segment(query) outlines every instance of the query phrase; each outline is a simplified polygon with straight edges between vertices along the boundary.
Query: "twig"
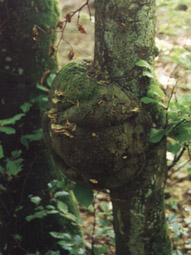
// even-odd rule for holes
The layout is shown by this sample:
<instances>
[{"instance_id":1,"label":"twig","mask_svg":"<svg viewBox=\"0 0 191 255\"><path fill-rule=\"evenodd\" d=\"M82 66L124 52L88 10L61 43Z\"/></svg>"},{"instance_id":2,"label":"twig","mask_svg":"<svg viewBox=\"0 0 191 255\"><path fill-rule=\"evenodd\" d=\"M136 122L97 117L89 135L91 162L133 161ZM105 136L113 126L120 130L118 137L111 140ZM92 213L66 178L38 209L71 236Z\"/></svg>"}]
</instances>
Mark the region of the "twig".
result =
<instances>
[{"instance_id":1,"label":"twig","mask_svg":"<svg viewBox=\"0 0 191 255\"><path fill-rule=\"evenodd\" d=\"M184 145L178 156L175 156L172 162L168 167L168 171L169 170L174 166L175 166L178 161L179 161L183 154L186 149L186 145Z\"/></svg>"}]
</instances>

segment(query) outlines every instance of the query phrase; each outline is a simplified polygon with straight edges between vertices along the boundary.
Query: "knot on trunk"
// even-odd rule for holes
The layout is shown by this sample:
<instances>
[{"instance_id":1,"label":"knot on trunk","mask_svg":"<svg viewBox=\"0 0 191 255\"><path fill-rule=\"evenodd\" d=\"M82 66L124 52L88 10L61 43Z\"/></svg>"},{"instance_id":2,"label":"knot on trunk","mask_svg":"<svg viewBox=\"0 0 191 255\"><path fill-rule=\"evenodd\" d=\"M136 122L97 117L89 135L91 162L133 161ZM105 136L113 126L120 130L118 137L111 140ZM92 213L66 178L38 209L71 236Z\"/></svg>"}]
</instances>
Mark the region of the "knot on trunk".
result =
<instances>
[{"instance_id":1,"label":"knot on trunk","mask_svg":"<svg viewBox=\"0 0 191 255\"><path fill-rule=\"evenodd\" d=\"M49 99L49 109L45 114L43 118L43 127L45 139L52 153L55 162L62 171L71 179L77 182L97 188L111 188L118 187L133 180L141 171L145 160L145 152L147 148L147 136L150 129L150 119L148 115L142 111L139 102L131 92L123 89L116 84L111 84L104 81L97 81L94 75L90 73L91 67L87 61L70 63L64 67L54 80Z\"/></svg>"}]
</instances>

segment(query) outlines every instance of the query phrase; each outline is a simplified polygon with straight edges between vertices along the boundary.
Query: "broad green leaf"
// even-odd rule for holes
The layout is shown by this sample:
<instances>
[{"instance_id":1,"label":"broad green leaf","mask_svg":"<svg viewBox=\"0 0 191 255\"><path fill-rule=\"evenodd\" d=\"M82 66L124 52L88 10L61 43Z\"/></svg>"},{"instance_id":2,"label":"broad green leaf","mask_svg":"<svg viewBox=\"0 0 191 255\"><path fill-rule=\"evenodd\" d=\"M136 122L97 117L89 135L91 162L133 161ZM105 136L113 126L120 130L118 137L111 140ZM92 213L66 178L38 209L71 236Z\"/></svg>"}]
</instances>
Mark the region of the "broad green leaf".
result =
<instances>
[{"instance_id":1,"label":"broad green leaf","mask_svg":"<svg viewBox=\"0 0 191 255\"><path fill-rule=\"evenodd\" d=\"M153 74L151 72L145 71L143 72L143 76L149 77L150 78L154 78Z\"/></svg>"},{"instance_id":2,"label":"broad green leaf","mask_svg":"<svg viewBox=\"0 0 191 255\"><path fill-rule=\"evenodd\" d=\"M149 91L151 91L147 93L151 93L159 97L160 98L166 97L165 96L165 95L163 91L158 84L152 84L150 87Z\"/></svg>"},{"instance_id":3,"label":"broad green leaf","mask_svg":"<svg viewBox=\"0 0 191 255\"><path fill-rule=\"evenodd\" d=\"M45 211L39 211L41 212L36 212L35 214L27 216L25 219L26 219L26 221L30 222L32 220L38 218L42 218L46 216L47 215Z\"/></svg>"},{"instance_id":4,"label":"broad green leaf","mask_svg":"<svg viewBox=\"0 0 191 255\"><path fill-rule=\"evenodd\" d=\"M180 151L181 147L179 143L172 144L168 143L167 144L167 151L172 152L174 154L176 154Z\"/></svg>"},{"instance_id":5,"label":"broad green leaf","mask_svg":"<svg viewBox=\"0 0 191 255\"><path fill-rule=\"evenodd\" d=\"M5 133L9 135L17 133L16 132L16 130L14 128L5 126L1 126L3 127L0 127L0 132L1 132Z\"/></svg>"},{"instance_id":6,"label":"broad green leaf","mask_svg":"<svg viewBox=\"0 0 191 255\"><path fill-rule=\"evenodd\" d=\"M152 70L153 69L151 65L147 62L144 60L139 60L136 64L136 66L143 67L148 68L146 69Z\"/></svg>"},{"instance_id":7,"label":"broad green leaf","mask_svg":"<svg viewBox=\"0 0 191 255\"><path fill-rule=\"evenodd\" d=\"M55 198L63 196L67 196L70 194L68 192L64 191L59 191L55 193L54 196Z\"/></svg>"},{"instance_id":8,"label":"broad green leaf","mask_svg":"<svg viewBox=\"0 0 191 255\"><path fill-rule=\"evenodd\" d=\"M30 146L29 145L29 142L36 141L38 141L42 139L43 137L42 129L37 129L39 130L36 130L32 133L34 134L28 134L21 136L21 140L20 138L21 144L22 144L26 147Z\"/></svg>"},{"instance_id":9,"label":"broad green leaf","mask_svg":"<svg viewBox=\"0 0 191 255\"><path fill-rule=\"evenodd\" d=\"M62 201L58 201L57 206L58 209L65 214L66 213L68 212L68 206L64 203Z\"/></svg>"},{"instance_id":10,"label":"broad green leaf","mask_svg":"<svg viewBox=\"0 0 191 255\"><path fill-rule=\"evenodd\" d=\"M149 141L153 143L157 143L161 141L161 140L165 135L165 130L163 129L158 129L152 128L150 132Z\"/></svg>"},{"instance_id":11,"label":"broad green leaf","mask_svg":"<svg viewBox=\"0 0 191 255\"><path fill-rule=\"evenodd\" d=\"M21 113L22 114L18 114L11 118L6 119L2 120L0 120L0 126L3 125L12 125L16 123L16 121L20 120L25 114Z\"/></svg>"},{"instance_id":12,"label":"broad green leaf","mask_svg":"<svg viewBox=\"0 0 191 255\"><path fill-rule=\"evenodd\" d=\"M38 196L35 196L30 198L31 202L37 205L41 202L42 199Z\"/></svg>"},{"instance_id":13,"label":"broad green leaf","mask_svg":"<svg viewBox=\"0 0 191 255\"><path fill-rule=\"evenodd\" d=\"M75 184L72 188L72 189L77 200L77 201L87 208L88 208L88 206L92 203L93 199L93 193L92 189L89 188L78 184Z\"/></svg>"},{"instance_id":14,"label":"broad green leaf","mask_svg":"<svg viewBox=\"0 0 191 255\"><path fill-rule=\"evenodd\" d=\"M154 103L158 103L158 101L154 99L147 97L142 97L141 99L141 103L142 102L145 104Z\"/></svg>"},{"instance_id":15,"label":"broad green leaf","mask_svg":"<svg viewBox=\"0 0 191 255\"><path fill-rule=\"evenodd\" d=\"M22 165L23 159L21 158L14 160L7 159L6 167L7 173L14 176L18 174L21 170L22 172L22 167L23 167Z\"/></svg>"},{"instance_id":16,"label":"broad green leaf","mask_svg":"<svg viewBox=\"0 0 191 255\"><path fill-rule=\"evenodd\" d=\"M21 110L25 113L29 111L32 105L33 104L31 104L27 102L24 103L24 104L20 106Z\"/></svg>"},{"instance_id":17,"label":"broad green leaf","mask_svg":"<svg viewBox=\"0 0 191 255\"><path fill-rule=\"evenodd\" d=\"M4 157L4 154L2 145L0 143L0 159Z\"/></svg>"}]
</instances>

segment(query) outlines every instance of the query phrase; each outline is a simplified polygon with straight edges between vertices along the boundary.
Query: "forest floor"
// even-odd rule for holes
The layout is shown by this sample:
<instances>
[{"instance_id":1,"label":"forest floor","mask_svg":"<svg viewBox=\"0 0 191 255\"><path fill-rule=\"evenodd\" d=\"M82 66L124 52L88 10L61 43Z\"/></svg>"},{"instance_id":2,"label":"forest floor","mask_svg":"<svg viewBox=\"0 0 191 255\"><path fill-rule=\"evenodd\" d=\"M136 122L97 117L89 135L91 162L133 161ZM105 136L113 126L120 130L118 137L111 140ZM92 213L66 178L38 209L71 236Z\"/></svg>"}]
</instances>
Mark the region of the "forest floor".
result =
<instances>
[{"instance_id":1,"label":"forest floor","mask_svg":"<svg viewBox=\"0 0 191 255\"><path fill-rule=\"evenodd\" d=\"M179 58L180 54L187 54L191 60L191 20L186 13L191 11L189 7L187 10L180 10L173 6L162 5L157 10L157 23L156 44L159 49L159 54L156 60L156 72L158 79L166 92L170 94L174 86L176 86L176 93L190 93L191 85L191 73L185 68L186 64L182 62L174 61L174 59ZM191 166L189 153L185 153L177 165L172 168L169 172L169 176L167 180L165 195L166 195L166 213L169 226L170 234L173 246L173 255L186 255L191 254ZM86 243L90 250L92 246L109 247L105 254L104 249L102 254L115 255L114 245L112 240L113 234L112 225L111 204L109 200L109 195L105 193L96 192L96 197L93 206L88 210L81 206L81 216L83 221ZM69 62L68 55L70 51L74 52L73 60L88 58L93 58L94 50L94 14L93 1L90 1L91 12L92 16L90 21L90 18L87 6L81 11L79 23L85 28L86 33L80 33L77 26L77 15L72 18L72 22L68 24L65 30L63 39L60 44L58 52L59 56L59 62L61 66ZM81 5L85 3L85 0L60 0L60 6L62 14L62 20L70 12L77 10ZM168 152L167 157L169 164L172 159L172 155ZM190 0L187 5L191 5ZM158 1L160 4L163 0ZM97 254L101 254L98 250Z\"/></svg>"}]
</instances>

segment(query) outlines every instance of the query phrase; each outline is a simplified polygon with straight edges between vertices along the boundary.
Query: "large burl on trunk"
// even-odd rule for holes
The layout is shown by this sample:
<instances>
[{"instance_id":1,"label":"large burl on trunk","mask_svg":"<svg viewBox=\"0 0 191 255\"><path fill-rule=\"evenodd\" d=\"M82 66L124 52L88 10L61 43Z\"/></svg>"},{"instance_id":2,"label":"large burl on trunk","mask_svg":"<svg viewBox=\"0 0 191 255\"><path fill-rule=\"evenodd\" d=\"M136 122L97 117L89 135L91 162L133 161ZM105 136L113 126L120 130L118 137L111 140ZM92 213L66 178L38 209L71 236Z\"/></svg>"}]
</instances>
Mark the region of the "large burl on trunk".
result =
<instances>
[{"instance_id":1,"label":"large burl on trunk","mask_svg":"<svg viewBox=\"0 0 191 255\"><path fill-rule=\"evenodd\" d=\"M148 114L142 110L141 106L137 100L130 91L123 89L116 84L112 84L105 81L97 81L91 67L91 63L87 61L69 63L63 68L54 81L50 94L49 105L49 109L44 116L43 121L43 128L47 142L56 163L69 178L86 185L90 185L96 188L110 188L119 187L133 180L144 168L146 151L148 150L147 135L150 129L151 124L151 120Z\"/></svg>"}]
</instances>

